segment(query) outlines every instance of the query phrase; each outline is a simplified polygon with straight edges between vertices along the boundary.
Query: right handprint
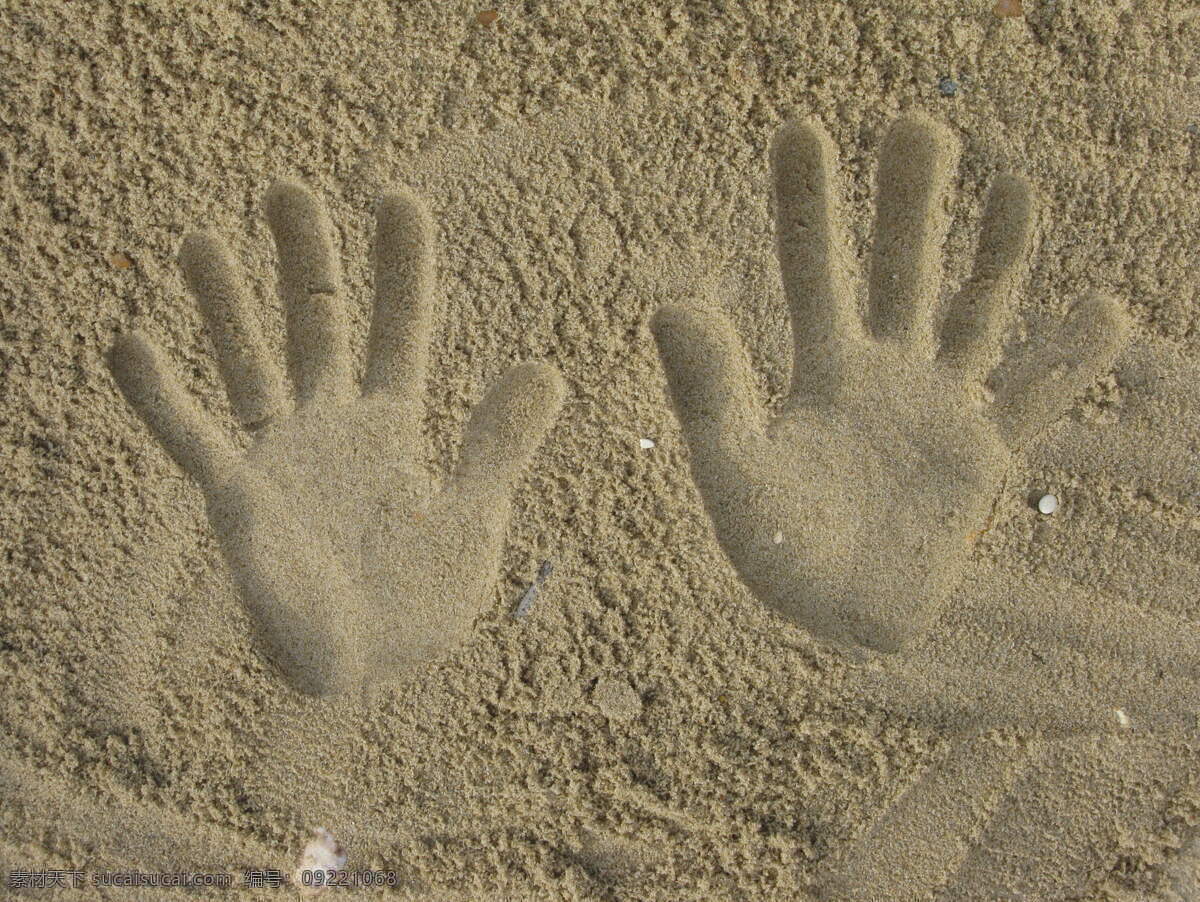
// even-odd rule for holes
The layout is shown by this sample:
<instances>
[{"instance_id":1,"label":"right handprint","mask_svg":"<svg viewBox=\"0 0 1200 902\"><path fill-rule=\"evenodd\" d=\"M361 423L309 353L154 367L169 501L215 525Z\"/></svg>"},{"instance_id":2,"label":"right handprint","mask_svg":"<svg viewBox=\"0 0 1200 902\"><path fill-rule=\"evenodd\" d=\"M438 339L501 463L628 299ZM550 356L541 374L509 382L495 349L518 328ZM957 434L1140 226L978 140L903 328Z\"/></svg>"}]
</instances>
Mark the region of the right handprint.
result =
<instances>
[{"instance_id":1,"label":"right handprint","mask_svg":"<svg viewBox=\"0 0 1200 902\"><path fill-rule=\"evenodd\" d=\"M772 152L777 211L778 254L793 327L795 352L791 395L782 411L770 423L754 395L747 357L727 320L719 314L676 306L661 308L652 324L689 448L693 474L722 545L742 577L761 600L818 636L891 653L925 633L960 577L974 537L983 531L1012 451L1056 417L1113 359L1123 343L1125 321L1114 303L1096 298L1076 304L1058 338L1024 360L1008 363L1002 388L993 393L984 383L999 359L1010 294L1029 251L1034 219L1033 196L1026 181L1008 176L998 179L989 196L973 276L945 310L940 308L939 249L945 232L947 195L956 173L955 141L942 126L912 114L894 123L884 145L878 173L879 198L865 315L860 315L845 263L849 255L837 209L835 152L829 136L815 123L790 124L777 135Z\"/></svg>"}]
</instances>

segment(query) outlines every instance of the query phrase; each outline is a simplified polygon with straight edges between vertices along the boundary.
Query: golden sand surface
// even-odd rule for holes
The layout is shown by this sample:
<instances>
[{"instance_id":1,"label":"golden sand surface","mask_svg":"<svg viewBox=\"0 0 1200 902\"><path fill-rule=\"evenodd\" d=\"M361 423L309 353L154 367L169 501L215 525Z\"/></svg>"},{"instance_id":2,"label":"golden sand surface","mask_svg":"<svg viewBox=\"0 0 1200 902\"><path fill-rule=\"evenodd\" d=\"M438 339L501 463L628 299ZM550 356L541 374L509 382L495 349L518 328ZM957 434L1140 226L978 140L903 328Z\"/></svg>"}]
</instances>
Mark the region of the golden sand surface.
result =
<instances>
[{"instance_id":1,"label":"golden sand surface","mask_svg":"<svg viewBox=\"0 0 1200 902\"><path fill-rule=\"evenodd\" d=\"M231 872L230 898L280 898L295 892L240 888L243 868L295 869L314 837L332 837L350 869L395 871L394 897L418 899L1188 900L1196 897L1200 818L1200 13L1192 2L839 2L467 4L360 2L107 2L9 4L0 16L0 870ZM4 889L15 898L77 898L73 891ZM88 889L93 898L139 898L117 887Z\"/></svg>"}]
</instances>

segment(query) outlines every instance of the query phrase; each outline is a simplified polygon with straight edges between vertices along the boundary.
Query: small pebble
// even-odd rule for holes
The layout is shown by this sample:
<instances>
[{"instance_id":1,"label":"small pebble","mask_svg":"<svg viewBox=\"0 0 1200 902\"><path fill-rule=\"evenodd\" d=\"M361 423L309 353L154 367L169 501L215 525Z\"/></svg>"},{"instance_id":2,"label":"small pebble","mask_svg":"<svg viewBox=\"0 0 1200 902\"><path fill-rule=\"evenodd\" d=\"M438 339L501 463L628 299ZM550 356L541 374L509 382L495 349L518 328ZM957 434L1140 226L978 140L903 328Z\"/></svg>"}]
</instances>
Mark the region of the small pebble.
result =
<instances>
[{"instance_id":1,"label":"small pebble","mask_svg":"<svg viewBox=\"0 0 1200 902\"><path fill-rule=\"evenodd\" d=\"M778 545L782 544L783 539L783 535L782 531L777 531L774 533L773 540L774 544Z\"/></svg>"},{"instance_id":2,"label":"small pebble","mask_svg":"<svg viewBox=\"0 0 1200 902\"><path fill-rule=\"evenodd\" d=\"M655 447L655 442L648 438L640 438L639 443L641 449L646 450L651 449Z\"/></svg>"},{"instance_id":3,"label":"small pebble","mask_svg":"<svg viewBox=\"0 0 1200 902\"><path fill-rule=\"evenodd\" d=\"M1115 714L1118 724L1123 728L1127 729L1131 727L1131 720L1127 714L1121 709L1115 709Z\"/></svg>"},{"instance_id":4,"label":"small pebble","mask_svg":"<svg viewBox=\"0 0 1200 902\"><path fill-rule=\"evenodd\" d=\"M1059 502L1056 496L1052 494L1046 494L1040 498L1037 504L1038 510L1045 515L1050 515L1056 512L1059 506Z\"/></svg>"},{"instance_id":5,"label":"small pebble","mask_svg":"<svg viewBox=\"0 0 1200 902\"><path fill-rule=\"evenodd\" d=\"M957 92L959 88L958 82L949 77L943 77L939 82L938 86L942 95L947 96L954 96Z\"/></svg>"}]
</instances>

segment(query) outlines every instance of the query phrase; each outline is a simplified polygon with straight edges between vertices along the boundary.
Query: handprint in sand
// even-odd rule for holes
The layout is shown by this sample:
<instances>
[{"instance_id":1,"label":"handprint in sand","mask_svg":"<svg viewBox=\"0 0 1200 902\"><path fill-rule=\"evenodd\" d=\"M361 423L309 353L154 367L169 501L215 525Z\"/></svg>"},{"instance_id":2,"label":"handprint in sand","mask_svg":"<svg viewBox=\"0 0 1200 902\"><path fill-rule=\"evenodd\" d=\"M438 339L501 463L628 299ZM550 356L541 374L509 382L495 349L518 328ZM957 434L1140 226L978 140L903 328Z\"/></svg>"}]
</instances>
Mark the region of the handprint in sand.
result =
<instances>
[{"instance_id":1,"label":"handprint in sand","mask_svg":"<svg viewBox=\"0 0 1200 902\"><path fill-rule=\"evenodd\" d=\"M375 254L375 302L362 387L352 377L349 329L331 223L317 199L299 183L281 182L270 189L264 204L279 256L279 288L286 318L288 370L294 397L289 397L281 368L271 360L231 255L219 239L205 232L187 236L181 252L181 265L215 341L220 367L235 414L254 433L251 447L241 453L181 387L161 350L137 332L120 338L111 352L112 369L125 396L171 456L201 486L212 524L263 649L298 690L321 695L356 689L433 660L463 642L496 576L515 484L558 413L565 389L558 373L548 365L529 363L511 368L490 390L471 416L456 471L440 485L418 462L425 370L434 309L434 227L424 206L409 193L388 194L378 203Z\"/></svg>"},{"instance_id":2,"label":"handprint in sand","mask_svg":"<svg viewBox=\"0 0 1200 902\"><path fill-rule=\"evenodd\" d=\"M1029 186L1018 178L1002 177L992 189L973 277L939 321L938 249L945 225L945 195L954 178L953 145L943 128L910 116L893 125L878 172L880 192L865 320L860 317L846 264L847 252L836 211L834 149L828 136L815 124L786 125L773 144L778 253L793 326L795 356L790 399L770 423L754 397L748 363L734 331L720 314L674 306L661 309L653 322L675 404L691 450L693 472L720 540L740 574L762 600L819 636L894 652L929 625L958 577L974 535L983 529L1012 449L1057 415L1111 360L1122 343L1121 317L1113 304L1096 299L1077 305L1051 359L1031 360L1002 396L989 399L983 381L997 360L1008 295L1027 252L1034 218Z\"/></svg>"},{"instance_id":3,"label":"handprint in sand","mask_svg":"<svg viewBox=\"0 0 1200 902\"><path fill-rule=\"evenodd\" d=\"M1195 623L1100 603L1075 587L1023 597L1020 576L1013 574L1014 599L967 591L947 605L966 572L974 542L988 527L1011 460L1113 361L1125 340L1126 320L1114 302L1096 297L1077 302L1053 336L1035 336L1020 352L1000 360L1012 292L1029 253L1035 218L1032 189L1020 178L1001 175L990 190L972 277L944 309L940 306L939 251L946 226L946 198L955 174L955 142L943 126L911 114L894 123L885 141L878 173L878 205L865 305L857 304L837 204L835 152L831 140L816 123L791 124L780 130L772 151L777 210L777 248L793 329L795 354L790 397L771 421L756 396L747 356L725 316L691 306L666 306L652 321L674 403L690 452L692 473L721 544L741 577L763 602L816 635L868 651L859 673L866 697L961 731L1012 723L1065 731L1118 726L1113 710L1136 705L1142 726L1159 722L1186 723L1195 716L1200 642Z\"/></svg>"}]
</instances>

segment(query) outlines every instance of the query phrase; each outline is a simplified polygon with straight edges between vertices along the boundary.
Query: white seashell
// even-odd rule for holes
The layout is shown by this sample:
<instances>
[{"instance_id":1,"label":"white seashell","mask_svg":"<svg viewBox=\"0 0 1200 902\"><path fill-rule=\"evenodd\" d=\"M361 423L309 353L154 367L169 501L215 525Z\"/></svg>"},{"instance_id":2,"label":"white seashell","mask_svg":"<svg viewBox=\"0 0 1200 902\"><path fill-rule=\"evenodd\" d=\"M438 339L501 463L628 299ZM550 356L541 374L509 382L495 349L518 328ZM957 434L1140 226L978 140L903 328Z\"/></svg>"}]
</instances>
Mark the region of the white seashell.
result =
<instances>
[{"instance_id":1,"label":"white seashell","mask_svg":"<svg viewBox=\"0 0 1200 902\"><path fill-rule=\"evenodd\" d=\"M655 442L648 438L641 438L639 441L640 448L644 450L651 449L655 447Z\"/></svg>"},{"instance_id":2,"label":"white seashell","mask_svg":"<svg viewBox=\"0 0 1200 902\"><path fill-rule=\"evenodd\" d=\"M343 869L347 859L344 848L336 840L329 831L319 826L313 833L313 837L304 849L299 866L293 877L293 885L298 887L302 895L312 896L322 891L328 887L314 880L312 874L306 881L305 872L324 872ZM323 878L329 876L322 873Z\"/></svg>"},{"instance_id":3,"label":"white seashell","mask_svg":"<svg viewBox=\"0 0 1200 902\"><path fill-rule=\"evenodd\" d=\"M1056 496L1052 494L1046 494L1040 498L1037 504L1038 510L1045 515L1051 515L1059 508L1059 502Z\"/></svg>"}]
</instances>

